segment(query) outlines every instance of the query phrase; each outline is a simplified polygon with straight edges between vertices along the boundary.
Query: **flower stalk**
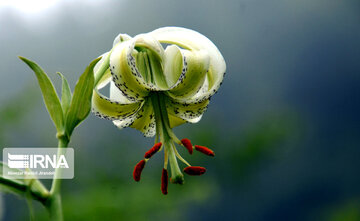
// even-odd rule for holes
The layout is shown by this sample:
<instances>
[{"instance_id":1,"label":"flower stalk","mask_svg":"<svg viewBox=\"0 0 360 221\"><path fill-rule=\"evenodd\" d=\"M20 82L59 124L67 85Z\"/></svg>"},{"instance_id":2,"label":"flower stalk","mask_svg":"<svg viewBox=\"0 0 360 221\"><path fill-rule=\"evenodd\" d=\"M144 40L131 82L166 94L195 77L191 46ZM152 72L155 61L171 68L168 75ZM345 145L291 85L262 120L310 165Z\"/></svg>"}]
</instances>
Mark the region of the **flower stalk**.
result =
<instances>
[{"instance_id":1,"label":"flower stalk","mask_svg":"<svg viewBox=\"0 0 360 221\"><path fill-rule=\"evenodd\" d=\"M18 57L33 70L38 81L41 90L45 105L53 122L57 132L56 136L58 140L58 157L64 153L70 141L70 138L74 130L88 115L91 109L91 101L95 79L93 70L100 58L98 58L91 62L77 81L73 94L72 94L68 83L65 77L60 73L58 73L62 80L62 91L61 102L51 80L41 67L34 62L24 57ZM55 168L55 172L50 190L49 192L37 178L32 178L30 181L25 177L19 180L13 180L3 177L0 172L0 184L10 187L13 192L22 193L31 200L34 199L40 201L48 211L52 221L63 221L63 216L61 198L61 180L62 168ZM8 166L4 163L0 162L0 167Z\"/></svg>"},{"instance_id":2,"label":"flower stalk","mask_svg":"<svg viewBox=\"0 0 360 221\"><path fill-rule=\"evenodd\" d=\"M51 220L58 221L63 221L63 215L61 197L61 181L63 181L59 178L61 177L62 169L61 167L55 169L55 172L52 184L50 191L50 195L48 199L45 203L46 208L49 212ZM61 136L59 137L58 146L58 152L57 156L59 156L64 153L65 149L68 147L69 139L68 140L66 136Z\"/></svg>"}]
</instances>

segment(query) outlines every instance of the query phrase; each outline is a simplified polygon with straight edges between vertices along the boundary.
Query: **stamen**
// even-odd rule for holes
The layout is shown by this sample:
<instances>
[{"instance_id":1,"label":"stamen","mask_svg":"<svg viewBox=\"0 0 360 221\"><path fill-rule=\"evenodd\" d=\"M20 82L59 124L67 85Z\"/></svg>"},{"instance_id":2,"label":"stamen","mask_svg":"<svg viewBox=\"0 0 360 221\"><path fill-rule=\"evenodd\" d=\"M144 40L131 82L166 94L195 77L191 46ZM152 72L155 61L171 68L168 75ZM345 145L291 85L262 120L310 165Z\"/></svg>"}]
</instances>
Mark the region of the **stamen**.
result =
<instances>
[{"instance_id":1,"label":"stamen","mask_svg":"<svg viewBox=\"0 0 360 221\"><path fill-rule=\"evenodd\" d=\"M145 153L144 158L148 159L152 157L156 152L158 152L162 145L162 143L160 142L158 143L156 143L150 150Z\"/></svg>"},{"instance_id":2,"label":"stamen","mask_svg":"<svg viewBox=\"0 0 360 221\"><path fill-rule=\"evenodd\" d=\"M182 161L182 162L188 166L191 166L186 160L182 158L180 154L178 152L174 145L173 146L176 157Z\"/></svg>"},{"instance_id":3,"label":"stamen","mask_svg":"<svg viewBox=\"0 0 360 221\"><path fill-rule=\"evenodd\" d=\"M167 192L168 184L168 173L166 169L164 167L162 170L161 185L161 190L164 195L167 195L168 191Z\"/></svg>"},{"instance_id":4,"label":"stamen","mask_svg":"<svg viewBox=\"0 0 360 221\"><path fill-rule=\"evenodd\" d=\"M213 156L213 157L215 156L214 151L213 151L210 149L204 146L195 145L195 149L200 152L205 154L209 156Z\"/></svg>"},{"instance_id":5,"label":"stamen","mask_svg":"<svg viewBox=\"0 0 360 221\"><path fill-rule=\"evenodd\" d=\"M165 129L167 130L168 134L171 138L171 139L180 145L182 144L181 142L176 136L173 132L171 128L167 125L167 126L165 125L166 128Z\"/></svg>"},{"instance_id":6,"label":"stamen","mask_svg":"<svg viewBox=\"0 0 360 221\"><path fill-rule=\"evenodd\" d=\"M144 168L146 162L144 161L146 160L142 160L138 162L134 168L133 175L133 177L136 182L140 181L141 175L141 173Z\"/></svg>"},{"instance_id":7,"label":"stamen","mask_svg":"<svg viewBox=\"0 0 360 221\"><path fill-rule=\"evenodd\" d=\"M184 168L184 170L183 171L189 175L201 175L205 173L206 172L206 168L198 166L192 166Z\"/></svg>"},{"instance_id":8,"label":"stamen","mask_svg":"<svg viewBox=\"0 0 360 221\"><path fill-rule=\"evenodd\" d=\"M194 153L193 152L193 147L190 140L186 138L185 138L181 140L181 142L186 149L187 149L190 154Z\"/></svg>"}]
</instances>

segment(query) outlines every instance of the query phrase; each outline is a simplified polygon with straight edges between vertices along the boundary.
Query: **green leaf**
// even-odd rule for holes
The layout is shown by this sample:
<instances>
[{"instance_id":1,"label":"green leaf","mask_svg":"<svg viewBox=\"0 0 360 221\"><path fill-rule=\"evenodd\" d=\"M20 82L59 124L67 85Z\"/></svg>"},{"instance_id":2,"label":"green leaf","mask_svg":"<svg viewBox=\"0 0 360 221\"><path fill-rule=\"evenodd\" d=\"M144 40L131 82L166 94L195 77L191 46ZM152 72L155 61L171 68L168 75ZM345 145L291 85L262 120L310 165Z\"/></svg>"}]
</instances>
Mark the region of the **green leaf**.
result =
<instances>
[{"instance_id":1,"label":"green leaf","mask_svg":"<svg viewBox=\"0 0 360 221\"><path fill-rule=\"evenodd\" d=\"M59 72L56 73L62 78L62 91L61 104L63 111L65 117L67 113L71 103L71 100L72 96L70 87L66 78Z\"/></svg>"},{"instance_id":2,"label":"green leaf","mask_svg":"<svg viewBox=\"0 0 360 221\"><path fill-rule=\"evenodd\" d=\"M96 64L101 58L96 58L98 59L93 60L80 77L75 87L73 96L70 107L68 113L66 117L66 134L70 137L75 127L81 123L88 115L91 109L91 101L94 85L94 76L93 69Z\"/></svg>"},{"instance_id":3,"label":"green leaf","mask_svg":"<svg viewBox=\"0 0 360 221\"><path fill-rule=\"evenodd\" d=\"M49 192L39 180L34 177L24 177L20 179L16 179L3 176L3 169L8 170L6 171L20 172L20 170L12 168L10 168L4 163L0 161L0 191L7 191L16 194L24 196L30 196L30 197L43 203L46 201L50 194Z\"/></svg>"},{"instance_id":4,"label":"green leaf","mask_svg":"<svg viewBox=\"0 0 360 221\"><path fill-rule=\"evenodd\" d=\"M51 81L44 71L43 72L42 68L32 61L29 60L23 57L18 57L24 62L34 71L41 89L45 104L49 113L51 118L53 121L58 133L62 133L63 132L64 120L62 108L58 97L53 85Z\"/></svg>"}]
</instances>

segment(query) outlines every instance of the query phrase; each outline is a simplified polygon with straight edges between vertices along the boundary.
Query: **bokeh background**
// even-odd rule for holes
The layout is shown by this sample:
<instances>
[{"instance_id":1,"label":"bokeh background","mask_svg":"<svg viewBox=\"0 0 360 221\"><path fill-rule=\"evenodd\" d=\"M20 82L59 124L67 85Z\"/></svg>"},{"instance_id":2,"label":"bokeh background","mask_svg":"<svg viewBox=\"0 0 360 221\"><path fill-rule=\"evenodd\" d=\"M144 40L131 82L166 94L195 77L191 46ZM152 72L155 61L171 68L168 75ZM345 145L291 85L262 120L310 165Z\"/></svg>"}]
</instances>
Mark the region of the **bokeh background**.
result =
<instances>
[{"instance_id":1,"label":"bokeh background","mask_svg":"<svg viewBox=\"0 0 360 221\"><path fill-rule=\"evenodd\" d=\"M351 221L360 220L360 52L360 0L231 0L225 1L203 0L199 1L135 0L72 1L68 0L0 0L0 147L56 147L55 130L45 108L34 74L16 56L25 56L41 65L59 88L61 82L55 71L61 71L68 79L73 89L77 79L91 60L110 49L115 36L120 32L134 36L164 26L180 26L196 30L207 36L218 46L227 63L227 75L220 91L213 98L209 108L199 124L187 124L175 129L178 137L188 137L195 143L212 147L216 153L215 159L198 154L185 157L194 165L204 165L209 170L203 177L186 177L186 185L170 185L168 197L160 194L162 155L156 155L146 167L140 183L132 181L132 169L153 142L133 129L118 130L111 123L91 115L74 132L70 146L75 148L75 179L64 181L62 190L65 220L238 220L251 221L274 220L312 220ZM0 202L0 221L28 220L29 213L25 199L3 192ZM35 220L46 220L46 211L39 203L34 202ZM184 157L187 152L180 150Z\"/></svg>"}]
</instances>

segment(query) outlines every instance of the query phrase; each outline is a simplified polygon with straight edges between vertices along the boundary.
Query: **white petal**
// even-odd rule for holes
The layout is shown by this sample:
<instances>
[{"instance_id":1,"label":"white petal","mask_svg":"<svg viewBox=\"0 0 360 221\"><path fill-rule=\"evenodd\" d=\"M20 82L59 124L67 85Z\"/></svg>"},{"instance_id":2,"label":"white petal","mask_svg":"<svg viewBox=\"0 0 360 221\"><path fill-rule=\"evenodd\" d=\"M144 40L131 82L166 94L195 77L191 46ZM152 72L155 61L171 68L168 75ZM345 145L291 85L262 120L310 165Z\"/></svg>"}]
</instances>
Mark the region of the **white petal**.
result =
<instances>
[{"instance_id":1,"label":"white petal","mask_svg":"<svg viewBox=\"0 0 360 221\"><path fill-rule=\"evenodd\" d=\"M123 42L131 39L131 36L130 36L126 34L121 34L121 33L114 39L113 43L113 47L117 44L121 42Z\"/></svg>"},{"instance_id":2,"label":"white petal","mask_svg":"<svg viewBox=\"0 0 360 221\"><path fill-rule=\"evenodd\" d=\"M95 78L97 78L98 73L99 75L98 71L100 67L103 63L106 57L109 53L110 52L107 52L98 57L101 57L100 61L95 65L93 70L95 75ZM96 87L100 89L104 87L110 80L111 79L107 77L109 76L103 76L100 80L96 86ZM107 73L110 74L110 72ZM105 73L104 75L106 75Z\"/></svg>"},{"instance_id":3,"label":"white petal","mask_svg":"<svg viewBox=\"0 0 360 221\"><path fill-rule=\"evenodd\" d=\"M144 96L145 98L150 91L157 91L162 90L155 85L151 83L146 82L144 78L137 67L136 62L134 55L136 53L135 47L142 47L151 50L153 54L160 63L163 59L164 53L163 49L160 43L155 39L149 35L139 35L134 38L124 42L122 44L118 44L114 47L110 57L110 70L112 74L114 83L123 93L130 101L136 101L143 100ZM153 76L154 78L157 76Z\"/></svg>"},{"instance_id":4,"label":"white petal","mask_svg":"<svg viewBox=\"0 0 360 221\"><path fill-rule=\"evenodd\" d=\"M131 126L136 118L136 114L131 116L130 116L124 119L119 120L115 120L113 121L114 125L118 127L120 129L125 128Z\"/></svg>"},{"instance_id":5,"label":"white petal","mask_svg":"<svg viewBox=\"0 0 360 221\"><path fill-rule=\"evenodd\" d=\"M203 115L201 115L197 117L192 119L188 119L188 122L191 123L196 123L200 121Z\"/></svg>"},{"instance_id":6,"label":"white petal","mask_svg":"<svg viewBox=\"0 0 360 221\"><path fill-rule=\"evenodd\" d=\"M194 123L200 121L201 117L206 110L209 103L209 100L204 100L200 102L195 102L190 104L188 103L183 103L175 100L167 96L166 100L166 104L167 110L169 114L175 116L184 120L188 122Z\"/></svg>"},{"instance_id":7,"label":"white petal","mask_svg":"<svg viewBox=\"0 0 360 221\"><path fill-rule=\"evenodd\" d=\"M223 57L218 49L208 38L201 34L195 31L188 29L176 27L168 27L164 28L160 28L150 32L156 39L162 43L176 44L186 49L193 50L206 50L210 58L210 63L209 70L207 74L208 76L209 90L197 98L198 101L202 101L210 98L219 88L224 76L226 69L226 65Z\"/></svg>"},{"instance_id":8,"label":"white petal","mask_svg":"<svg viewBox=\"0 0 360 221\"><path fill-rule=\"evenodd\" d=\"M104 73L104 74L97 84L96 87L99 90L103 88L111 82L111 73L109 69Z\"/></svg>"},{"instance_id":9,"label":"white petal","mask_svg":"<svg viewBox=\"0 0 360 221\"><path fill-rule=\"evenodd\" d=\"M124 104L128 104L132 102L128 100L119 89L115 86L114 82L111 81L110 84L110 99L118 102Z\"/></svg>"},{"instance_id":10,"label":"white petal","mask_svg":"<svg viewBox=\"0 0 360 221\"><path fill-rule=\"evenodd\" d=\"M179 47L175 45L171 45L166 48L165 52L164 61L164 75L168 85L172 88L176 87L177 85L181 83L185 75L186 70L185 70L184 66L185 60L184 62L184 57Z\"/></svg>"},{"instance_id":11,"label":"white petal","mask_svg":"<svg viewBox=\"0 0 360 221\"><path fill-rule=\"evenodd\" d=\"M131 126L131 127L136 129L140 131L147 137L153 137L156 133L156 129L155 116L153 108L151 101L151 99L147 99L144 104L140 111L138 111L136 118Z\"/></svg>"},{"instance_id":12,"label":"white petal","mask_svg":"<svg viewBox=\"0 0 360 221\"><path fill-rule=\"evenodd\" d=\"M198 92L192 97L186 101L185 100L185 104L186 102L191 103L195 102L201 98L202 98L204 94L206 94L209 90L209 83L207 75L206 74L204 81L204 82Z\"/></svg>"},{"instance_id":13,"label":"white petal","mask_svg":"<svg viewBox=\"0 0 360 221\"><path fill-rule=\"evenodd\" d=\"M117 101L113 100L110 99L103 95L99 93L99 91L95 89L93 94L92 101L92 110L95 114L101 118L107 119L110 120L123 120L129 118L136 115L136 114L141 108L144 103L144 102L125 103L121 103Z\"/></svg>"},{"instance_id":14,"label":"white petal","mask_svg":"<svg viewBox=\"0 0 360 221\"><path fill-rule=\"evenodd\" d=\"M183 75L181 74L179 80L180 82L175 86L170 89L169 94L179 99L187 100L198 92L204 83L207 73L209 66L209 57L206 51L203 50L197 51L181 50L183 57L183 67L181 73L186 73Z\"/></svg>"},{"instance_id":15,"label":"white petal","mask_svg":"<svg viewBox=\"0 0 360 221\"><path fill-rule=\"evenodd\" d=\"M134 47L134 41L130 40L120 44L116 45L111 54L110 59L110 70L112 74L114 83L123 93L130 101L137 101L142 100L148 94L150 90L147 84L139 72L135 64L135 60L131 53Z\"/></svg>"},{"instance_id":16,"label":"white petal","mask_svg":"<svg viewBox=\"0 0 360 221\"><path fill-rule=\"evenodd\" d=\"M134 41L136 46L141 47L147 48L153 51L157 55L161 62L164 56L164 50L159 41L156 40L152 35L146 34L141 34L134 37Z\"/></svg>"}]
</instances>

